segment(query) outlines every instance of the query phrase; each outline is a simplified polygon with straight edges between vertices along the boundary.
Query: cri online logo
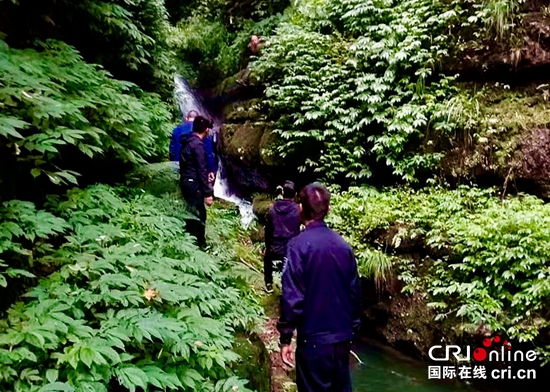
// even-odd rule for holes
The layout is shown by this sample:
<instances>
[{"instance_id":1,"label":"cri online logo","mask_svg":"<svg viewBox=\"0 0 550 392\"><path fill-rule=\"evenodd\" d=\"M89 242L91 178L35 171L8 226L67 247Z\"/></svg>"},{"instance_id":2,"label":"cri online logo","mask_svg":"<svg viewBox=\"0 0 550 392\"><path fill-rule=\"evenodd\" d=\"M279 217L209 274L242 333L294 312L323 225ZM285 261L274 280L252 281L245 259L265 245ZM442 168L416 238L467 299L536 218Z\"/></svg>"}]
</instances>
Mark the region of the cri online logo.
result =
<instances>
[{"instance_id":1,"label":"cri online logo","mask_svg":"<svg viewBox=\"0 0 550 392\"><path fill-rule=\"evenodd\" d=\"M435 361L450 361L451 355L458 361L470 361L471 357L476 361L481 362L486 360L491 361L535 361L537 357L535 350L530 350L525 353L522 351L511 351L512 347L511 343L506 340L502 341L498 335L492 338L485 338L482 343L482 347L478 347L473 350L471 355L471 350L470 346L466 346L465 353L460 346L454 345L443 346L437 345L431 347L428 353L429 357ZM443 350L444 355L441 354Z\"/></svg>"},{"instance_id":2,"label":"cri online logo","mask_svg":"<svg viewBox=\"0 0 550 392\"><path fill-rule=\"evenodd\" d=\"M473 352L473 357L475 360L480 362L485 360L487 357L487 353L486 348L490 348L492 346L493 342L498 344L501 340L499 336L496 336L491 339L492 338L485 338L482 343L482 344L485 348L481 347L476 348ZM503 344L502 342L503 347L507 347L507 350L511 350L511 344L506 340L504 340Z\"/></svg>"}]
</instances>

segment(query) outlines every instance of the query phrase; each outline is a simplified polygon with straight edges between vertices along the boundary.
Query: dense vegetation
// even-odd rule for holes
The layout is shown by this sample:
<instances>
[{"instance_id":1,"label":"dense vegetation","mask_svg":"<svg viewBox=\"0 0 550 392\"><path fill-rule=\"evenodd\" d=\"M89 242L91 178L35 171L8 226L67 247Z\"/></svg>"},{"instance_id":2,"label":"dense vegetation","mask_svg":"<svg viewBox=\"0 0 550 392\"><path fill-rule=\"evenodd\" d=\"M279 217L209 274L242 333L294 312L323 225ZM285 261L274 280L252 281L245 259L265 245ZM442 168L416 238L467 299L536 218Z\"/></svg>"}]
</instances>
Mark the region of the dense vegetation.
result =
<instances>
[{"instance_id":1,"label":"dense vegetation","mask_svg":"<svg viewBox=\"0 0 550 392\"><path fill-rule=\"evenodd\" d=\"M254 328L260 317L260 308L248 290L247 275L233 269L234 247L226 245L215 247L216 258L199 251L185 232L181 204L178 195L159 198L135 189L94 186L84 190L76 189L69 191L66 196L49 198L46 212L21 203L4 204L16 213L2 224L2 258L20 268L30 268L11 254L18 254L36 264L60 266L58 271L43 279L25 295L26 300L13 304L0 326L0 384L3 390L20 391L73 391L106 391L119 384L132 391L137 388L215 391L247 390L227 365L240 359L231 350L234 331ZM212 215L209 236L218 241L237 241L238 220L220 210ZM18 269L7 268L6 275L18 276ZM6 279L1 277L0 284L6 285ZM55 240L57 247L47 245ZM22 276L33 276L25 271Z\"/></svg>"},{"instance_id":2,"label":"dense vegetation","mask_svg":"<svg viewBox=\"0 0 550 392\"><path fill-rule=\"evenodd\" d=\"M187 71L192 84L200 83L201 70L209 71L206 59L219 63L219 79L238 71L241 55L249 38L244 36L228 57L224 54L237 31L232 30L226 41L206 41L212 45L222 44L210 58L203 46L188 48L201 42L187 33L204 24L193 11L182 23L170 22L165 1L92 0L83 2L21 0L2 5L0 51L0 258L0 290L4 298L0 328L0 389L14 391L55 391L160 390L247 391L246 382L231 369L241 359L232 350L235 331L252 331L261 320L261 309L249 289L249 274L234 265L242 255L237 217L230 210L211 210L208 236L215 244L208 255L198 250L185 231L183 205L178 194L155 196L135 186L86 185L97 182L120 182L131 169L166 158L169 134L178 115L172 104L173 77L176 70ZM230 31L217 21L209 21L216 31ZM242 14L239 21L251 27L255 21Z\"/></svg>"},{"instance_id":3,"label":"dense vegetation","mask_svg":"<svg viewBox=\"0 0 550 392\"><path fill-rule=\"evenodd\" d=\"M148 159L161 159L165 154L172 117L167 107L155 93L145 93L132 83L112 79L108 73L95 66L85 63L74 49L60 42L49 41L43 45L40 52L32 49L12 49L0 40L0 95L2 102L2 111L0 115L0 168L1 199L20 195L20 188L31 182L33 177L46 177L54 183L75 184L80 171L100 160L115 162L144 163Z\"/></svg>"},{"instance_id":4,"label":"dense vegetation","mask_svg":"<svg viewBox=\"0 0 550 392\"><path fill-rule=\"evenodd\" d=\"M490 48L506 46L518 52L523 41L521 7L526 4L512 0L459 0L448 2L421 0L252 0L247 2L191 0L14 0L1 2L0 25L0 288L7 299L0 325L0 389L17 391L145 389L188 389L210 391L247 390L230 365L239 359L231 350L234 330L250 330L259 322L260 308L248 289L247 274L233 266L248 250L240 241L235 216L225 210L210 210L209 237L217 242L209 255L197 250L184 230L182 206L177 195L154 195L135 186L120 186L129 169L166 159L170 130L180 116L172 102L173 74L182 74L193 86L211 91L234 82L249 63L254 77L265 86L265 106L276 129L278 156L290 167L342 186L335 191L330 223L354 245L362 276L374 276L381 286L390 274L402 281L407 292L426 293L439 321L444 320L466 332L482 326L521 341L536 342L545 356L549 352L548 329L550 210L541 200L525 195L505 197L496 190L428 188L424 190L353 188L372 179L404 183L439 180L442 159L457 146L478 144L477 159L487 166L511 164L511 151L527 121L534 128L548 123L545 95L536 108L501 124L492 111L479 107L482 99L502 102L500 112L516 113L510 105L518 96L503 97L508 84L499 84L497 98L488 87L472 93L456 81L457 61ZM246 50L252 33L262 36L264 44L256 57ZM498 140L509 128L515 129L516 140ZM548 95L547 83L532 89Z\"/></svg>"},{"instance_id":5,"label":"dense vegetation","mask_svg":"<svg viewBox=\"0 0 550 392\"><path fill-rule=\"evenodd\" d=\"M522 25L518 1L457 1L447 2L416 0L386 1L332 0L311 1L304 0L295 2L269 40L270 44L253 65L254 72L267 86L266 95L280 141L277 147L278 156L305 172L340 184L360 184L371 178L389 184L396 181L410 183L440 175L442 160L453 148L476 145L486 146L494 134L495 123L484 124L477 93L456 83L461 64L467 58L476 58L478 52L508 45L512 64L521 58ZM502 145L490 142L493 149L502 149Z\"/></svg>"},{"instance_id":6,"label":"dense vegetation","mask_svg":"<svg viewBox=\"0 0 550 392\"><path fill-rule=\"evenodd\" d=\"M550 206L533 196L521 195L501 200L492 189L483 190L461 186L458 190L430 189L419 191L393 189L382 192L368 188L353 188L334 197L330 222L345 236L356 251L360 270L364 276L374 276L382 285L392 273L404 283L406 292L429 293L429 305L437 311L436 321L448 318L462 331L474 332L481 326L520 342L533 341L542 346L539 353L549 356L550 346L544 335L550 321L548 302L550 287L548 256L550 252Z\"/></svg>"}]
</instances>

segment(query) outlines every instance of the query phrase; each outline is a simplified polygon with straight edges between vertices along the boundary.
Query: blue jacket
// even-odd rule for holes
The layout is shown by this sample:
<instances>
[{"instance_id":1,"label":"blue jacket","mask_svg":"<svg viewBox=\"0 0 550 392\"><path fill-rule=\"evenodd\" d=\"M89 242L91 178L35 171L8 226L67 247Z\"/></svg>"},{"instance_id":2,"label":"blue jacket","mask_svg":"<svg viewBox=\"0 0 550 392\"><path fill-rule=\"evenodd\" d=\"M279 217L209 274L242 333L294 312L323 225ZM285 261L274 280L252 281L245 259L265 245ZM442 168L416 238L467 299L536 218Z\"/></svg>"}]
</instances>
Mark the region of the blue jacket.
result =
<instances>
[{"instance_id":1,"label":"blue jacket","mask_svg":"<svg viewBox=\"0 0 550 392\"><path fill-rule=\"evenodd\" d=\"M342 237L329 228L324 222L311 222L302 233L290 240L287 247L287 260L283 271L282 282L281 314L277 327L281 335L280 340L281 344L290 344L294 329L297 329L298 345L309 344L332 344L353 339L353 333L360 329L361 297L360 282L355 258L351 248Z\"/></svg>"},{"instance_id":2,"label":"blue jacket","mask_svg":"<svg viewBox=\"0 0 550 392\"><path fill-rule=\"evenodd\" d=\"M173 130L172 135L170 142L169 152L171 161L178 161L180 153L181 146L180 139L182 135L187 134L192 132L193 127L193 123L191 120L180 125ZM206 154L208 171L216 173L217 171L217 158L214 149L214 142L211 135L203 140L204 147Z\"/></svg>"}]
</instances>

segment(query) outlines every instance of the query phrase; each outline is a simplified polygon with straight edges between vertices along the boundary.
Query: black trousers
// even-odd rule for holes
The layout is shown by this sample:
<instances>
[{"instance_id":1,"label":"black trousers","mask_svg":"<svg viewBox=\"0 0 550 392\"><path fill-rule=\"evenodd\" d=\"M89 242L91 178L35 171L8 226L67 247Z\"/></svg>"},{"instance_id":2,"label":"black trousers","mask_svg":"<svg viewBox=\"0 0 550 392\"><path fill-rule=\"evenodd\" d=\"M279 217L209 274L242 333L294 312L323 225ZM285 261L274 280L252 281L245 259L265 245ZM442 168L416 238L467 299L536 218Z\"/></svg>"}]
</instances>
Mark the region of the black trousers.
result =
<instances>
[{"instance_id":1,"label":"black trousers","mask_svg":"<svg viewBox=\"0 0 550 392\"><path fill-rule=\"evenodd\" d=\"M282 270L282 265L283 267L285 256L276 254L266 251L263 261L264 261L264 281L266 285L273 283L273 270L274 265L273 265L275 261L282 261L277 270Z\"/></svg>"},{"instance_id":2,"label":"black trousers","mask_svg":"<svg viewBox=\"0 0 550 392\"><path fill-rule=\"evenodd\" d=\"M351 392L351 381L349 365L349 358L351 342L346 341L338 343L325 345L298 344L296 351L296 380L298 392Z\"/></svg>"},{"instance_id":3,"label":"black trousers","mask_svg":"<svg viewBox=\"0 0 550 392\"><path fill-rule=\"evenodd\" d=\"M187 212L191 214L194 218L185 220L186 224L186 231L197 239L197 244L199 247L204 249L206 245L205 229L206 223L206 208L204 204L204 199L201 192L186 184L185 181L182 181L181 188L183 197L187 205Z\"/></svg>"}]
</instances>

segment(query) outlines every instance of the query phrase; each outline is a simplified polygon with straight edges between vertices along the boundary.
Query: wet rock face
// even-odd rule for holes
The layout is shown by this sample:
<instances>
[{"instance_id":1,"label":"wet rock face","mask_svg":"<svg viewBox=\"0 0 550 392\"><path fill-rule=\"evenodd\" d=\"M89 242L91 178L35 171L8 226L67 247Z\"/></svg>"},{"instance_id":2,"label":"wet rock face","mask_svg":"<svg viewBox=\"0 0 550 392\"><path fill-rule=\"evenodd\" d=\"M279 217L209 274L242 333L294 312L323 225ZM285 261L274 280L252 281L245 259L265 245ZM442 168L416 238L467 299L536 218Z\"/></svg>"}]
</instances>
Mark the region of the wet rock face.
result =
<instances>
[{"instance_id":1,"label":"wet rock face","mask_svg":"<svg viewBox=\"0 0 550 392\"><path fill-rule=\"evenodd\" d=\"M475 48L469 48L454 55L445 68L451 72L458 72L463 79L470 80L480 79L505 81L512 84L519 83L519 84L538 78L545 78L550 68L550 18L542 10L545 2L540 0L527 1L523 6L523 14L514 33L513 39L504 39L500 42L492 38L488 38Z\"/></svg>"},{"instance_id":2,"label":"wet rock face","mask_svg":"<svg viewBox=\"0 0 550 392\"><path fill-rule=\"evenodd\" d=\"M536 180L550 180L550 129L545 128L543 129L534 129L529 131L525 137L521 147L521 153L522 157L521 166L519 173L520 177Z\"/></svg>"},{"instance_id":3,"label":"wet rock face","mask_svg":"<svg viewBox=\"0 0 550 392\"><path fill-rule=\"evenodd\" d=\"M518 170L517 177L524 180L531 182L532 186L532 192L541 197L546 198L550 198L550 129L546 128L540 128L527 131L523 136L520 148L520 160L518 164Z\"/></svg>"},{"instance_id":4,"label":"wet rock face","mask_svg":"<svg viewBox=\"0 0 550 392\"><path fill-rule=\"evenodd\" d=\"M224 110L225 123L220 129L221 153L229 182L236 193L241 196L247 196L254 192L269 192L274 189L273 180L273 172L277 170L277 163L272 152L276 139L272 132L273 125L265 120L265 116L262 112L262 99L252 99L247 101L229 105Z\"/></svg>"}]
</instances>

